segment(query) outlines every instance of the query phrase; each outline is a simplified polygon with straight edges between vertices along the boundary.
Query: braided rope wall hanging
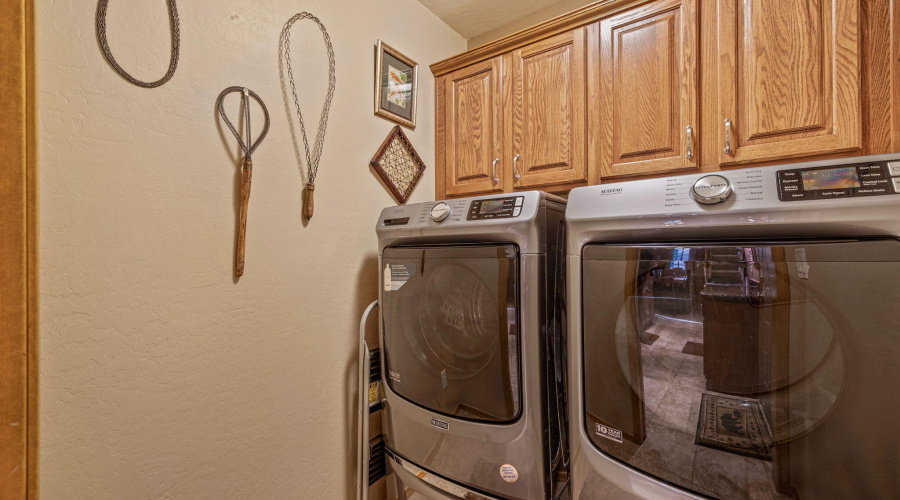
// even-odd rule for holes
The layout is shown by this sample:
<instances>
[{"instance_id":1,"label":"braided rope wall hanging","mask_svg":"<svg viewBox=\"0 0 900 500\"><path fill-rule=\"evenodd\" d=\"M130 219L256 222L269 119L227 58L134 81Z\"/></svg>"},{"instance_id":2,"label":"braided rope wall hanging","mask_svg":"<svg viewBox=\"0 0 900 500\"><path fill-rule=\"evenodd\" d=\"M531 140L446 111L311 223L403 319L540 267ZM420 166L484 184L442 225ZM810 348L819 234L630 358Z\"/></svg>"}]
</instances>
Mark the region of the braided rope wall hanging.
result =
<instances>
[{"instance_id":1,"label":"braided rope wall hanging","mask_svg":"<svg viewBox=\"0 0 900 500\"><path fill-rule=\"evenodd\" d=\"M99 43L104 56L108 62L117 73L132 84L145 88L153 88L161 86L170 80L174 75L178 64L180 47L180 32L179 19L175 0L167 0L169 14L171 26L172 45L169 68L163 77L153 82L145 82L137 79L122 68L115 59L108 44L106 29L106 20L108 5L108 0L99 0L96 15L96 29Z\"/></svg>"}]
</instances>

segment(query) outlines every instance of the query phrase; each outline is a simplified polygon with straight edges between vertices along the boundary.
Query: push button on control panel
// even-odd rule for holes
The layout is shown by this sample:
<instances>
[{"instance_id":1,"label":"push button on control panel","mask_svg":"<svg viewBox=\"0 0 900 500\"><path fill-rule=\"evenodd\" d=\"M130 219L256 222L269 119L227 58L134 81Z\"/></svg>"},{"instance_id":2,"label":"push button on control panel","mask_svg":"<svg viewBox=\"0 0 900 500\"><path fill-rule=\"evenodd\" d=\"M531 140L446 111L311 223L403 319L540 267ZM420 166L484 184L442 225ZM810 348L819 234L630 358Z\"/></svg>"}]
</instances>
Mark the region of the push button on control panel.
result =
<instances>
[{"instance_id":1,"label":"push button on control panel","mask_svg":"<svg viewBox=\"0 0 900 500\"><path fill-rule=\"evenodd\" d=\"M851 193L849 189L830 189L832 190L823 191L817 194L818 199L827 199L838 198L849 197Z\"/></svg>"},{"instance_id":2,"label":"push button on control panel","mask_svg":"<svg viewBox=\"0 0 900 500\"><path fill-rule=\"evenodd\" d=\"M900 161L896 161L892 162L888 162L887 165L890 176L900 176Z\"/></svg>"},{"instance_id":3,"label":"push button on control panel","mask_svg":"<svg viewBox=\"0 0 900 500\"><path fill-rule=\"evenodd\" d=\"M792 193L780 193L781 201L798 201L811 200L815 199L815 193L809 192L796 192Z\"/></svg>"},{"instance_id":4,"label":"push button on control panel","mask_svg":"<svg viewBox=\"0 0 900 500\"><path fill-rule=\"evenodd\" d=\"M890 183L889 179L885 178L883 179L861 179L860 181L861 187L887 187Z\"/></svg>"}]
</instances>

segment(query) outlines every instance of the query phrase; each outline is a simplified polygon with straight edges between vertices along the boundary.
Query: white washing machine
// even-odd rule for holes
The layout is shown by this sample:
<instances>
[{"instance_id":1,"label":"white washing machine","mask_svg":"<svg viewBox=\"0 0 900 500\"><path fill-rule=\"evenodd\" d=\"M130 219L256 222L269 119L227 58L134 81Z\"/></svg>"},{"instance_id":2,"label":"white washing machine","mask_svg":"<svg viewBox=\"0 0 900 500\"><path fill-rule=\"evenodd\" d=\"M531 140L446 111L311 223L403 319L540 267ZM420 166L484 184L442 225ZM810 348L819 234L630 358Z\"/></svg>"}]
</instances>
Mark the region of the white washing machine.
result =
<instances>
[{"instance_id":1,"label":"white washing machine","mask_svg":"<svg viewBox=\"0 0 900 500\"><path fill-rule=\"evenodd\" d=\"M381 288L380 297L383 380L385 384L385 442L388 460L399 483L398 494L403 500L408 488L431 499L550 499L566 468L563 332L564 200L541 192L523 192L386 208L377 225L380 249Z\"/></svg>"},{"instance_id":2,"label":"white washing machine","mask_svg":"<svg viewBox=\"0 0 900 500\"><path fill-rule=\"evenodd\" d=\"M572 491L574 499L639 498L800 498L805 499L900 498L900 254L900 154L841 159L636 181L575 189L568 199L569 404Z\"/></svg>"}]
</instances>

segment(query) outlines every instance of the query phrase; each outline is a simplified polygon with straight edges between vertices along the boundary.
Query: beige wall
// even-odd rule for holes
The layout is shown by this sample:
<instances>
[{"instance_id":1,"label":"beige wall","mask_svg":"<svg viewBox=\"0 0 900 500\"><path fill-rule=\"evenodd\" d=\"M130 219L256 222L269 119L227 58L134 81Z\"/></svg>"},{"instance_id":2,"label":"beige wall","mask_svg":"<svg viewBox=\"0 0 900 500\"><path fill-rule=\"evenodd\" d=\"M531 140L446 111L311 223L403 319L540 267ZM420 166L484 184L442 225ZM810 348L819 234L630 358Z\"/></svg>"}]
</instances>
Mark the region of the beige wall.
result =
<instances>
[{"instance_id":1,"label":"beige wall","mask_svg":"<svg viewBox=\"0 0 900 500\"><path fill-rule=\"evenodd\" d=\"M147 90L130 85L112 71L101 56L94 33L95 2L80 0L38 0L41 350L41 492L44 499L216 498L349 498L354 492L356 333L359 313L376 295L375 221L381 208L394 203L367 163L393 125L373 115L374 44L379 37L421 63L417 130L408 134L429 168L411 201L434 197L433 79L427 65L466 49L465 41L415 0L314 0L308 1L196 0L179 2L182 52L176 76L161 89ZM302 179L287 126L292 109L285 107L278 76L278 38L283 22L302 9L321 17L335 45L338 81L317 183L315 218L306 226L300 216ZM237 283L232 277L238 191L235 141L214 119L214 100L229 85L246 85L264 97L272 117L272 129L256 154L248 228L246 273ZM165 1L112 2L108 18L110 43L122 65L148 80L162 73L168 62ZM322 38L313 24L307 21L294 26L294 63L308 125L315 126L325 90L325 59Z\"/></svg>"},{"instance_id":2,"label":"beige wall","mask_svg":"<svg viewBox=\"0 0 900 500\"><path fill-rule=\"evenodd\" d=\"M546 21L593 3L597 3L599 0L561 0L561 1L537 12L527 15L521 18L477 36L470 38L467 42L467 49L472 49L498 39Z\"/></svg>"}]
</instances>

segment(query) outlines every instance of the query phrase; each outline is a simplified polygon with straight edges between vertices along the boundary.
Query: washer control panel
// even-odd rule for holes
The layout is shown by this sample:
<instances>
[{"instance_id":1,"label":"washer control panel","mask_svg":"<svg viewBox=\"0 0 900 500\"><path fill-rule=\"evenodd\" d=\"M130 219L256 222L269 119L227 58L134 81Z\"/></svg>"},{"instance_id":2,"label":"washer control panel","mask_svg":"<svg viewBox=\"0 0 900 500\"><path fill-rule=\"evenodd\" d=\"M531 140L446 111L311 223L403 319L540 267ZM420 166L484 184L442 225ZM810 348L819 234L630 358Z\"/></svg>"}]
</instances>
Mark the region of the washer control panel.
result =
<instances>
[{"instance_id":1,"label":"washer control panel","mask_svg":"<svg viewBox=\"0 0 900 500\"><path fill-rule=\"evenodd\" d=\"M867 196L893 195L900 192L900 161L891 161L887 162L875 162L803 169L778 170L777 174L778 194L782 202L832 199Z\"/></svg>"},{"instance_id":2,"label":"washer control panel","mask_svg":"<svg viewBox=\"0 0 900 500\"><path fill-rule=\"evenodd\" d=\"M471 202L466 220L485 220L518 217L521 213L524 201L524 196L514 196L510 197L485 199L476 199Z\"/></svg>"}]
</instances>

